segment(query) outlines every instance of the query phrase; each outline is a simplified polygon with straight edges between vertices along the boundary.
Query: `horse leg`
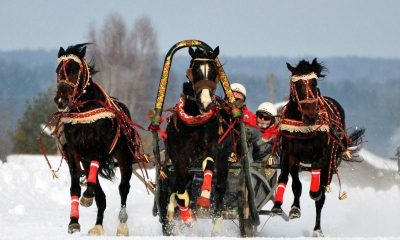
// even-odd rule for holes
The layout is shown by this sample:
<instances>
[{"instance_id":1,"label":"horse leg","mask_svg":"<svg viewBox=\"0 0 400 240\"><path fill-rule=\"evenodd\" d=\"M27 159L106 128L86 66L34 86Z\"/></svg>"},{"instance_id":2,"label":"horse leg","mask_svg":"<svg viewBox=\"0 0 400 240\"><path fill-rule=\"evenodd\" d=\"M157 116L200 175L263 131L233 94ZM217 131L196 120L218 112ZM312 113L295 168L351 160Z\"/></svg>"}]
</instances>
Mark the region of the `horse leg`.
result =
<instances>
[{"instance_id":1,"label":"horse leg","mask_svg":"<svg viewBox=\"0 0 400 240\"><path fill-rule=\"evenodd\" d=\"M321 229L321 225L320 224L322 208L323 208L325 200L325 192L320 189L322 193L320 199L315 201L316 213L316 221L313 233L313 237L324 237L324 235Z\"/></svg>"},{"instance_id":2,"label":"horse leg","mask_svg":"<svg viewBox=\"0 0 400 240\"><path fill-rule=\"evenodd\" d=\"M70 221L70 222L68 226L68 233L72 234L72 233L81 231L80 230L80 225L78 221L79 219L79 198L81 194L80 179L80 166L79 159L77 158L73 158L71 154L67 153L68 159L68 164L70 173L71 181L70 194L71 198Z\"/></svg>"},{"instance_id":3,"label":"horse leg","mask_svg":"<svg viewBox=\"0 0 400 240\"><path fill-rule=\"evenodd\" d=\"M80 200L80 204L85 207L89 207L92 205L95 194L96 185L98 181L98 171L100 166L100 162L96 160L92 160L90 163L89 171L85 171L89 173L87 173L87 188L83 194L82 198ZM87 168L84 169L87 170Z\"/></svg>"},{"instance_id":4,"label":"horse leg","mask_svg":"<svg viewBox=\"0 0 400 240\"><path fill-rule=\"evenodd\" d=\"M121 207L118 218L120 222L117 231L116 235L119 236L129 236L129 229L127 223L126 223L128 219L128 215L126 211L126 203L130 188L130 181L132 174L132 164L133 163L129 162L129 159L122 158L118 159L121 175L121 181L119 187L119 192L121 199Z\"/></svg>"},{"instance_id":5,"label":"horse leg","mask_svg":"<svg viewBox=\"0 0 400 240\"><path fill-rule=\"evenodd\" d=\"M216 206L213 218L213 226L212 235L217 236L221 234L222 230L222 223L223 219L222 214L223 206L223 201L226 191L227 186L228 170L228 161L217 161L216 164L217 172L218 172L217 176L217 180L215 190L216 202ZM221 159L225 159L223 158L218 158Z\"/></svg>"},{"instance_id":6,"label":"horse leg","mask_svg":"<svg viewBox=\"0 0 400 240\"><path fill-rule=\"evenodd\" d=\"M179 209L180 213L180 217L183 223L189 227L192 227L194 224L194 218L193 218L191 213L189 207L190 200L189 195L186 189L186 185L188 181L188 163L187 159L182 161L177 161L177 164L175 164L176 174L177 191L175 195L175 199Z\"/></svg>"},{"instance_id":7,"label":"horse leg","mask_svg":"<svg viewBox=\"0 0 400 240\"><path fill-rule=\"evenodd\" d=\"M283 155L282 157L282 161L281 161L283 164L281 173L278 179L278 186L275 193L274 204L273 208L271 209L271 213L274 214L278 215L282 215L283 211L281 207L282 206L284 193L288 181L289 171L290 173L289 159Z\"/></svg>"},{"instance_id":8,"label":"horse leg","mask_svg":"<svg viewBox=\"0 0 400 240\"><path fill-rule=\"evenodd\" d=\"M289 213L289 218L291 219L300 218L301 216L300 203L300 199L302 191L302 185L299 178L299 170L297 166L293 166L290 171L290 174L292 178L292 191L294 196L294 200Z\"/></svg>"},{"instance_id":9,"label":"horse leg","mask_svg":"<svg viewBox=\"0 0 400 240\"><path fill-rule=\"evenodd\" d=\"M97 208L98 208L97 217L95 226L91 229L89 231L89 235L94 236L99 236L104 234L103 224L104 212L106 208L106 198L105 194L100 185L100 184L97 177L97 183L95 186L95 196L94 196Z\"/></svg>"},{"instance_id":10,"label":"horse leg","mask_svg":"<svg viewBox=\"0 0 400 240\"><path fill-rule=\"evenodd\" d=\"M316 201L320 199L323 191L321 191L320 186L320 181L321 169L319 168L313 168L311 171L311 178L310 191L309 193L311 198Z\"/></svg>"},{"instance_id":11,"label":"horse leg","mask_svg":"<svg viewBox=\"0 0 400 240\"><path fill-rule=\"evenodd\" d=\"M196 204L201 207L206 208L210 208L211 205L210 200L212 185L212 181L214 166L214 160L210 157L208 157L203 160L202 166L203 174L203 181L201 189L201 195L197 200Z\"/></svg>"}]
</instances>

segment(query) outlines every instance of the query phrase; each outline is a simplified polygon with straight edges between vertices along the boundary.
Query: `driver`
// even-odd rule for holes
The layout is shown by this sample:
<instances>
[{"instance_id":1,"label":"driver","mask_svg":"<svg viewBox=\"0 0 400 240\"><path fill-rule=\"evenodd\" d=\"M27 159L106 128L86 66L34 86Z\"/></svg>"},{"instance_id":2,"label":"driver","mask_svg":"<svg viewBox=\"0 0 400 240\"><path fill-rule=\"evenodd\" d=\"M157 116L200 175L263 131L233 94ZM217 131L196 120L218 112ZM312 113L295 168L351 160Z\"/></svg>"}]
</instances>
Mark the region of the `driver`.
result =
<instances>
[{"instance_id":1,"label":"driver","mask_svg":"<svg viewBox=\"0 0 400 240\"><path fill-rule=\"evenodd\" d=\"M242 112L242 120L245 125L247 142L249 147L249 151L253 154L251 154L253 161L265 161L267 156L271 150L271 148L267 148L268 145L265 142L260 131L260 127L257 122L257 118L256 114L250 111L246 104L246 88L242 84L236 83L232 83L231 88L236 100L236 104ZM236 156L233 152L231 157L234 162ZM238 152L239 150L239 154L241 150L239 147Z\"/></svg>"}]
</instances>

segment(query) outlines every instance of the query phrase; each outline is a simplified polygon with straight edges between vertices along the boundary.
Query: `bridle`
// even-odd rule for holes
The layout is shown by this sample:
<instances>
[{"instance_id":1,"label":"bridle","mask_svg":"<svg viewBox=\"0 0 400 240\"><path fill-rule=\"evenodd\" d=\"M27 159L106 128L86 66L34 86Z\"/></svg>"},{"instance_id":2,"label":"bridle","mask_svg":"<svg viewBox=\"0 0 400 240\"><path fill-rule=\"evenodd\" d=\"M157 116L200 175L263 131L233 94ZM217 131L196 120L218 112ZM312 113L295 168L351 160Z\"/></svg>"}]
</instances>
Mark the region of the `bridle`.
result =
<instances>
[{"instance_id":1,"label":"bridle","mask_svg":"<svg viewBox=\"0 0 400 240\"><path fill-rule=\"evenodd\" d=\"M192 76L188 76L188 77L192 84L193 90L194 90L196 94L203 89L208 89L213 93L214 93L217 86L218 80L218 78L212 79L208 79L210 78L207 64L201 64L200 68L201 68L203 75L203 79L195 81L193 77L193 72L192 72L194 63L199 61L207 63L208 62L212 62L216 67L215 63L215 59L201 58L194 58L193 60L192 58L192 63L187 72Z\"/></svg>"},{"instance_id":2,"label":"bridle","mask_svg":"<svg viewBox=\"0 0 400 240\"><path fill-rule=\"evenodd\" d=\"M304 75L292 75L290 82L290 95L295 99L293 99L297 104L297 108L303 115L304 111L302 107L302 104L309 103L315 103L318 109L319 99L320 98L318 88L316 94L314 94L310 86L310 85L309 81L313 79L318 79L318 77L316 73L312 72L311 73ZM295 86L295 83L300 81L302 85L303 84L304 84L306 89L305 94L305 99L301 100L300 101L299 96L297 90Z\"/></svg>"},{"instance_id":3,"label":"bridle","mask_svg":"<svg viewBox=\"0 0 400 240\"><path fill-rule=\"evenodd\" d=\"M65 56L65 55L58 58L59 65L61 65L57 73L57 84L59 85L64 84L69 86L74 90L70 96L71 102L73 102L82 95L83 91L90 83L90 72L89 67L87 63L84 59L80 59L77 55L70 54ZM79 71L78 71L76 83L72 82L68 77L66 66L72 61L73 61L79 64ZM81 85L81 90L79 93L79 88Z\"/></svg>"}]
</instances>

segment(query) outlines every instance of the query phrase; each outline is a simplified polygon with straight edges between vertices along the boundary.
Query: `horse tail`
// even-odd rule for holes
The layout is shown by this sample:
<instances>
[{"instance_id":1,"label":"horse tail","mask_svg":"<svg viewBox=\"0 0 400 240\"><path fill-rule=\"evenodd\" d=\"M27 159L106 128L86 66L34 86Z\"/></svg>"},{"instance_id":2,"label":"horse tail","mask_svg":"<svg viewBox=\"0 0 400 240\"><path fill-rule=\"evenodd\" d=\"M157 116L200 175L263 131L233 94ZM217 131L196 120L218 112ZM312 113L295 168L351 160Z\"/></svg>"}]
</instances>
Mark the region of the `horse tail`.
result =
<instances>
[{"instance_id":1,"label":"horse tail","mask_svg":"<svg viewBox=\"0 0 400 240\"><path fill-rule=\"evenodd\" d=\"M105 159L105 161L101 161L100 164L100 168L99 175L104 178L108 180L112 180L115 176L115 168L117 167L117 163L115 163L112 157L108 157L110 158Z\"/></svg>"}]
</instances>

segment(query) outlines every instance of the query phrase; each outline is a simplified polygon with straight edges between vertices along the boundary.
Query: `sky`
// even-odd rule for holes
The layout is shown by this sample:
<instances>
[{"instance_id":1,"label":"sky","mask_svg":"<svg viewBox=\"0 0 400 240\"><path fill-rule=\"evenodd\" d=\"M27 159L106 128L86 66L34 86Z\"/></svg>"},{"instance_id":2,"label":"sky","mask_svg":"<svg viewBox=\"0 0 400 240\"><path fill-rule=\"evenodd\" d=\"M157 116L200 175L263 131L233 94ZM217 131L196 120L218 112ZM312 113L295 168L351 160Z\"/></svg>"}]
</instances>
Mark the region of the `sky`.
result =
<instances>
[{"instance_id":1,"label":"sky","mask_svg":"<svg viewBox=\"0 0 400 240\"><path fill-rule=\"evenodd\" d=\"M27 49L53 49L87 41L87 31L91 23L98 27L102 25L106 16L112 12L119 13L128 24L132 24L138 17L146 16L150 18L157 33L160 53L166 53L172 45L181 40L190 39L199 39L213 46L219 46L224 55L245 57L252 56L261 57L272 56L299 57L309 55L320 57L351 56L378 58L400 58L400 33L399 29L400 19L400 1L394 0L381 1L371 0L297 0L289 1L253 0L203 0L199 1L157 0L138 1L132 0L70 0L66 1L52 0L16 0L10 1L0 0L0 51Z\"/></svg>"}]
</instances>

